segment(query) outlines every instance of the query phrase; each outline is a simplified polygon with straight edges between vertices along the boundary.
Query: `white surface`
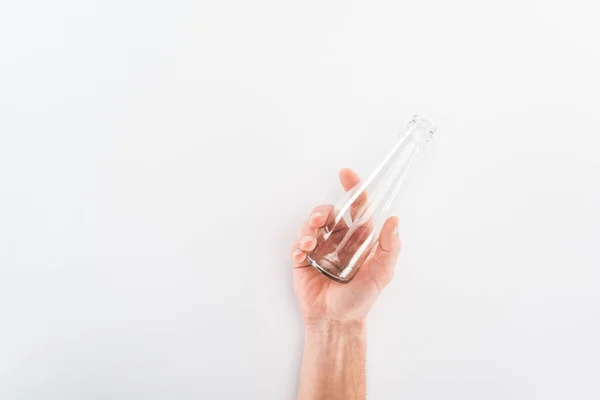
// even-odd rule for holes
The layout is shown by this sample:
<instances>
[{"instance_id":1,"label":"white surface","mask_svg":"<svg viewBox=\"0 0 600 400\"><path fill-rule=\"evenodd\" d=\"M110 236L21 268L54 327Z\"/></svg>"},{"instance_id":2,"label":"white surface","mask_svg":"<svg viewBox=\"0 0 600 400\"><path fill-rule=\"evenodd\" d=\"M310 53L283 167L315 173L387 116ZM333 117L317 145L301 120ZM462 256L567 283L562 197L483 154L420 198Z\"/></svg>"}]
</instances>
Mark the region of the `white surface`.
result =
<instances>
[{"instance_id":1,"label":"white surface","mask_svg":"<svg viewBox=\"0 0 600 400\"><path fill-rule=\"evenodd\" d=\"M295 393L303 333L291 287L288 251L298 226L314 204L338 200L336 171L349 165L366 175L415 111L439 124L440 130L397 206L405 245L396 277L369 318L368 376L370 399L600 399L600 160L600 68L598 2L348 1L56 1L3 1L0 14L0 399L292 399Z\"/></svg>"}]
</instances>

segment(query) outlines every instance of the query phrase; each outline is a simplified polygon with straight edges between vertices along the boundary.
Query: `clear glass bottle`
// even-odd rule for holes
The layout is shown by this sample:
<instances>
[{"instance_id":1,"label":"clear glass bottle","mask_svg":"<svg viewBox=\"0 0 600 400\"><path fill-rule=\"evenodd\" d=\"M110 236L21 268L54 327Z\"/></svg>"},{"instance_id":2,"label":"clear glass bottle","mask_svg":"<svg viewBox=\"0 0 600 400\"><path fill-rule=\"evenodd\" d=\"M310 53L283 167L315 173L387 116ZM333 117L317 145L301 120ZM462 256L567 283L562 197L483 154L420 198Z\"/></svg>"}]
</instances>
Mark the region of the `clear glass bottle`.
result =
<instances>
[{"instance_id":1,"label":"clear glass bottle","mask_svg":"<svg viewBox=\"0 0 600 400\"><path fill-rule=\"evenodd\" d=\"M425 119L414 116L406 128L399 136L388 153L379 165L367 179L356 184L334 208L325 225L318 234L316 248L306 256L310 264L328 277L339 282L349 282L369 255L377 241L383 224L388 216L387 211L411 168L437 129Z\"/></svg>"}]
</instances>

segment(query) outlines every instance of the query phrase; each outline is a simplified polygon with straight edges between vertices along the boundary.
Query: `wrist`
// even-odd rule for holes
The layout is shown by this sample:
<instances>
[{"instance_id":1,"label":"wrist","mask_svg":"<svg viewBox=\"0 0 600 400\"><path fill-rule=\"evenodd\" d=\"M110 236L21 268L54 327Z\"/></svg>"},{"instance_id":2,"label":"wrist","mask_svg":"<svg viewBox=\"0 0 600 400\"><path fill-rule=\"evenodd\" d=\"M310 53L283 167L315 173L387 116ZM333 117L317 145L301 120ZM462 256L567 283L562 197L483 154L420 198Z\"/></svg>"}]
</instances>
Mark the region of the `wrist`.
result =
<instances>
[{"instance_id":1,"label":"wrist","mask_svg":"<svg viewBox=\"0 0 600 400\"><path fill-rule=\"evenodd\" d=\"M320 336L337 335L364 336L366 333L366 321L364 320L341 321L328 319L314 319L305 321L305 333L308 335L316 335Z\"/></svg>"}]
</instances>

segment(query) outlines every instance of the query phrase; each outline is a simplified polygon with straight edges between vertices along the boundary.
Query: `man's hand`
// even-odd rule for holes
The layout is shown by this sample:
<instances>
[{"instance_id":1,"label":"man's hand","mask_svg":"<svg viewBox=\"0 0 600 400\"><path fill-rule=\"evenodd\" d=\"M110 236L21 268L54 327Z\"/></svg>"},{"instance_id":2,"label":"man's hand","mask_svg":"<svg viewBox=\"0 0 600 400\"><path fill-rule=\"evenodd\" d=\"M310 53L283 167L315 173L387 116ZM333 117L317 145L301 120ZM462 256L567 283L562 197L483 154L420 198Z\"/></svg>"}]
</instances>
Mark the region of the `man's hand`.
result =
<instances>
[{"instance_id":1,"label":"man's hand","mask_svg":"<svg viewBox=\"0 0 600 400\"><path fill-rule=\"evenodd\" d=\"M294 288L302 314L307 325L319 324L325 321L338 322L362 322L379 295L392 278L401 243L398 233L398 218L390 217L383 225L377 245L373 252L363 264L352 281L344 284L333 281L325 276L307 263L306 253L312 251L317 245L318 230L324 226L333 210L333 205L322 205L315 208L309 218L301 228L298 239L292 247L292 252ZM359 177L351 169L342 169L339 174L340 182L346 191L352 189L359 181Z\"/></svg>"},{"instance_id":2,"label":"man's hand","mask_svg":"<svg viewBox=\"0 0 600 400\"><path fill-rule=\"evenodd\" d=\"M398 218L390 217L382 227L377 245L349 283L338 283L328 278L307 263L306 254L316 248L319 229L332 220L333 206L323 205L315 208L309 218L301 228L297 242L292 246L293 277L295 291L305 323L305 339L298 395L298 400L310 400L333 399L348 400L355 399L362 400L366 398L366 377L365 372L366 338L365 319L373 304L384 288L392 279L394 268L401 246L398 230ZM351 189L359 182L359 178L352 170L342 169L339 175L341 183L346 191Z\"/></svg>"}]
</instances>

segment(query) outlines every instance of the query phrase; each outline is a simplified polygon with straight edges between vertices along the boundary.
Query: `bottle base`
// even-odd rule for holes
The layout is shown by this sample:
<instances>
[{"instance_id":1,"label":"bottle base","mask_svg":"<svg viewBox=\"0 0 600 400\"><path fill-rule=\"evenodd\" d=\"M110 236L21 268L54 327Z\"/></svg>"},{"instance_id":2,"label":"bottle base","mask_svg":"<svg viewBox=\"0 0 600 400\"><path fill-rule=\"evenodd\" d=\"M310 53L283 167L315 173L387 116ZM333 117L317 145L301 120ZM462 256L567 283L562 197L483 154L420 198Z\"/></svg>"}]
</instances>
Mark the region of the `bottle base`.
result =
<instances>
[{"instance_id":1,"label":"bottle base","mask_svg":"<svg viewBox=\"0 0 600 400\"><path fill-rule=\"evenodd\" d=\"M330 272L328 269L321 265L315 260L309 256L307 256L307 260L311 266L318 270L320 272L327 277L337 282L342 283L347 283L352 279L343 279L336 275Z\"/></svg>"}]
</instances>

